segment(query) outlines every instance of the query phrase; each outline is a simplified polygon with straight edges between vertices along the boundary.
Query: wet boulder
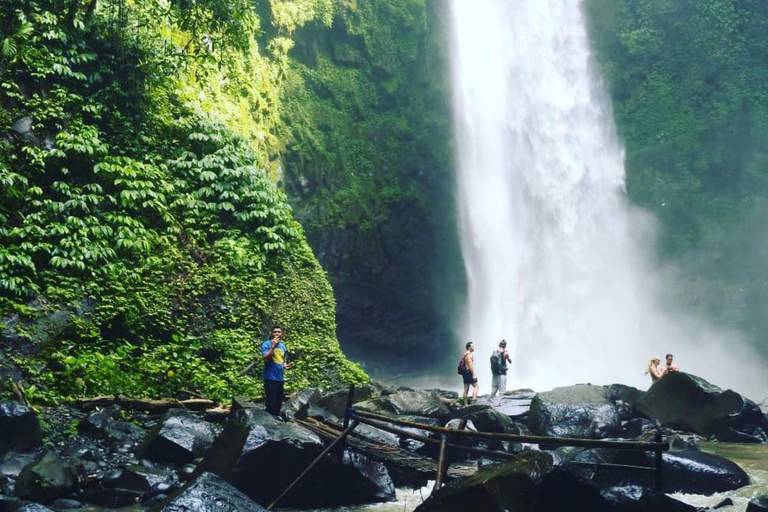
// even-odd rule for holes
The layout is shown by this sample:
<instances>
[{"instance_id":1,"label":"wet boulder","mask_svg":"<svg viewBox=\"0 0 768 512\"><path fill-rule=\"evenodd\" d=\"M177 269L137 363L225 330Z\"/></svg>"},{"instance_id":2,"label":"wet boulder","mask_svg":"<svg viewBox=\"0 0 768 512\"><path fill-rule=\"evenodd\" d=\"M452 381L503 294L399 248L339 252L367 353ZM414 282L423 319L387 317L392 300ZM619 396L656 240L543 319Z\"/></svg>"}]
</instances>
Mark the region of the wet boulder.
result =
<instances>
[{"instance_id":1,"label":"wet boulder","mask_svg":"<svg viewBox=\"0 0 768 512\"><path fill-rule=\"evenodd\" d=\"M36 503L26 503L14 509L17 512L55 512L54 510L43 505Z\"/></svg>"},{"instance_id":2,"label":"wet boulder","mask_svg":"<svg viewBox=\"0 0 768 512\"><path fill-rule=\"evenodd\" d=\"M624 423L621 428L620 437L627 439L636 439L642 436L649 435L650 432L655 432L657 427L655 422L644 418L633 418Z\"/></svg>"},{"instance_id":3,"label":"wet boulder","mask_svg":"<svg viewBox=\"0 0 768 512\"><path fill-rule=\"evenodd\" d=\"M697 512L696 508L666 495L641 486L625 486L621 487L612 487L602 490L601 495L612 505L614 512Z\"/></svg>"},{"instance_id":4,"label":"wet boulder","mask_svg":"<svg viewBox=\"0 0 768 512\"><path fill-rule=\"evenodd\" d=\"M768 494L766 495L759 496L750 500L747 506L746 512L768 512Z\"/></svg>"},{"instance_id":5,"label":"wet boulder","mask_svg":"<svg viewBox=\"0 0 768 512\"><path fill-rule=\"evenodd\" d=\"M241 512L262 512L267 510L253 501L240 491L213 473L202 473L198 478L187 485L175 496L152 508L152 512L216 512L220 511Z\"/></svg>"},{"instance_id":6,"label":"wet boulder","mask_svg":"<svg viewBox=\"0 0 768 512\"><path fill-rule=\"evenodd\" d=\"M611 510L610 504L601 496L597 488L569 473L563 470L556 457L552 453L528 451L521 454L518 458L503 464L496 464L482 467L473 475L467 478L455 481L436 491L415 510L419 512L474 512L480 510L486 512L552 510L589 510L593 512L607 512Z\"/></svg>"},{"instance_id":7,"label":"wet boulder","mask_svg":"<svg viewBox=\"0 0 768 512\"><path fill-rule=\"evenodd\" d=\"M67 495L75 489L78 481L76 469L70 464L57 457L54 453L49 451L40 458L23 469L18 478L16 485L16 493L20 498L45 504L49 504L57 498Z\"/></svg>"},{"instance_id":8,"label":"wet boulder","mask_svg":"<svg viewBox=\"0 0 768 512\"><path fill-rule=\"evenodd\" d=\"M478 399L477 404L484 405L489 405L502 414L514 418L521 418L528 415L533 397L537 394L533 390L519 390L508 392L503 395L494 397L484 396Z\"/></svg>"},{"instance_id":9,"label":"wet boulder","mask_svg":"<svg viewBox=\"0 0 768 512\"><path fill-rule=\"evenodd\" d=\"M633 387L621 384L613 384L606 387L607 398L615 405L622 421L628 421L636 416L636 405L645 393L645 392Z\"/></svg>"},{"instance_id":10,"label":"wet boulder","mask_svg":"<svg viewBox=\"0 0 768 512\"><path fill-rule=\"evenodd\" d=\"M321 397L317 404L330 412L336 416L342 418L345 416L345 411L348 398L348 389L341 389ZM365 401L380 395L380 390L374 383L355 387L353 394L353 405L359 402Z\"/></svg>"},{"instance_id":11,"label":"wet boulder","mask_svg":"<svg viewBox=\"0 0 768 512\"><path fill-rule=\"evenodd\" d=\"M139 458L145 458L157 462L166 462L180 464L186 464L192 462L195 458L203 456L212 445L216 435L216 431L212 425L199 417L186 411L178 409L170 409L162 418L158 424L148 435L139 451Z\"/></svg>"},{"instance_id":12,"label":"wet boulder","mask_svg":"<svg viewBox=\"0 0 768 512\"><path fill-rule=\"evenodd\" d=\"M724 390L697 376L681 372L674 372L655 382L638 402L637 407L638 411L650 418L672 428L692 431L704 436L715 436L718 440L728 442L760 442L753 436L737 430L749 423L756 422L768 432L768 423L758 407L752 402L731 390Z\"/></svg>"},{"instance_id":13,"label":"wet boulder","mask_svg":"<svg viewBox=\"0 0 768 512\"><path fill-rule=\"evenodd\" d=\"M260 410L244 410L234 413L201 465L199 470L213 472L231 481L237 488L262 505L269 505L323 450L325 445L317 435L295 423L285 423ZM345 505L389 500L394 499L394 487L384 466L367 458L344 451L325 458L304 478L297 489L287 495L279 504L284 507L313 508Z\"/></svg>"},{"instance_id":14,"label":"wet boulder","mask_svg":"<svg viewBox=\"0 0 768 512\"><path fill-rule=\"evenodd\" d=\"M431 417L446 420L451 417L451 412L445 404L439 394L434 391L399 391L389 395L374 398L356 404L355 408L363 411L386 415L411 415Z\"/></svg>"},{"instance_id":15,"label":"wet boulder","mask_svg":"<svg viewBox=\"0 0 768 512\"><path fill-rule=\"evenodd\" d=\"M611 402L608 390L602 386L595 386L587 384L557 388L548 392L538 393L532 400L528 424L536 434L556 437L579 438L603 438L615 436L620 430L620 418L615 405Z\"/></svg>"},{"instance_id":16,"label":"wet boulder","mask_svg":"<svg viewBox=\"0 0 768 512\"><path fill-rule=\"evenodd\" d=\"M81 420L78 426L78 431L98 438L103 438L115 444L120 444L132 448L140 445L146 437L146 432L140 427L129 422L118 420L121 409L116 404L94 412L93 412Z\"/></svg>"},{"instance_id":17,"label":"wet boulder","mask_svg":"<svg viewBox=\"0 0 768 512\"><path fill-rule=\"evenodd\" d=\"M456 415L459 419L465 419L470 420L476 429L481 432L500 433L511 433L515 428L515 423L507 416L501 413L489 405L473 404L459 410Z\"/></svg>"},{"instance_id":18,"label":"wet boulder","mask_svg":"<svg viewBox=\"0 0 768 512\"><path fill-rule=\"evenodd\" d=\"M307 388L296 393L283 405L282 410L287 416L291 418L296 417L300 419L304 419L308 416L307 412L309 408L316 405L323 396L317 388Z\"/></svg>"},{"instance_id":19,"label":"wet boulder","mask_svg":"<svg viewBox=\"0 0 768 512\"><path fill-rule=\"evenodd\" d=\"M9 450L20 451L24 451L33 449L40 446L41 438L41 430L39 421L36 415L32 409L16 401L2 401L0 404L0 454Z\"/></svg>"},{"instance_id":20,"label":"wet boulder","mask_svg":"<svg viewBox=\"0 0 768 512\"><path fill-rule=\"evenodd\" d=\"M710 495L717 493L737 489L749 484L749 477L739 465L723 457L699 451L685 450L679 452L663 453L662 458L663 492L668 493L678 493ZM616 469L609 472L598 471L592 479L602 488L617 486L638 485L649 488L655 488L655 473L650 473ZM655 461L653 452L619 452L608 462L616 464L654 467Z\"/></svg>"}]
</instances>

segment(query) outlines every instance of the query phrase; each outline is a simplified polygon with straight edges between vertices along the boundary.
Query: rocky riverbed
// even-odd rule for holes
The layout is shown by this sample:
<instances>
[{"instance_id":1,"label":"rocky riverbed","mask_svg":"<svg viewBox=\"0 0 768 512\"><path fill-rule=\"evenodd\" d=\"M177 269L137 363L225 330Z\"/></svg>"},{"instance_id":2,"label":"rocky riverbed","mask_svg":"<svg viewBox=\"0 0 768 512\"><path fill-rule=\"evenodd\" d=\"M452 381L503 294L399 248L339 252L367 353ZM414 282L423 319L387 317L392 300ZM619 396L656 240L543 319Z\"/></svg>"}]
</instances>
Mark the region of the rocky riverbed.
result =
<instances>
[{"instance_id":1,"label":"rocky riverbed","mask_svg":"<svg viewBox=\"0 0 768 512\"><path fill-rule=\"evenodd\" d=\"M710 496L750 486L750 476L729 459L698 448L700 443L724 442L768 446L768 419L756 404L733 391L721 389L693 375L683 373L666 376L646 392L619 384L608 386L577 385L541 392L518 390L496 398L483 397L465 408L458 404L456 393L439 390L418 390L373 384L355 389L353 410L435 427L465 425L476 432L582 439L652 441L659 432L672 449L662 455L663 493L656 492L654 474L617 468L611 465L653 466L653 453L586 447L558 447L509 439L447 439L458 447L448 449L450 463L444 486L424 499L415 510L621 510L698 510L674 496L694 495ZM284 406L284 418L275 418L264 411L262 405L241 397L223 407L197 411L182 408L183 402L168 402L166 410L142 411L141 402L118 397L72 405L31 408L16 402L0 402L0 511L91 510L200 510L259 511L269 506L330 444L341 430L346 410L347 390L306 389L296 394ZM277 508L308 510L397 500L396 489L418 489L435 479L441 434L420 427L398 427L417 437L360 423L342 445L330 452L277 504ZM748 511L767 510L768 496L752 496Z\"/></svg>"}]
</instances>

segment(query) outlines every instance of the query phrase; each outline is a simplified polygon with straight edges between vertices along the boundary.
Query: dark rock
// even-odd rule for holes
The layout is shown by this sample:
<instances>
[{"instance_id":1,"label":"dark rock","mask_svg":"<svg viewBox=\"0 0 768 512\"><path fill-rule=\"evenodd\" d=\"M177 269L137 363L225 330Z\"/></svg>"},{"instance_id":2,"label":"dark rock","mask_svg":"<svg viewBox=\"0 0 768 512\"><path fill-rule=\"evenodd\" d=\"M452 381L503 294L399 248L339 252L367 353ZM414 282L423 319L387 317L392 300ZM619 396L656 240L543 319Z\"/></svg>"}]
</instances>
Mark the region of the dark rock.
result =
<instances>
[{"instance_id":1,"label":"dark rock","mask_svg":"<svg viewBox=\"0 0 768 512\"><path fill-rule=\"evenodd\" d=\"M596 488L559 469L558 461L551 453L527 451L517 458L504 464L492 465L480 468L475 474L465 479L455 481L436 491L415 510L419 512L458 512L469 511L499 512L511 510L531 511L586 510L593 512L607 512L612 509Z\"/></svg>"},{"instance_id":2,"label":"dark rock","mask_svg":"<svg viewBox=\"0 0 768 512\"><path fill-rule=\"evenodd\" d=\"M305 419L309 418L341 424L342 422L338 417L321 407L314 405L310 405L298 413L295 417L298 419Z\"/></svg>"},{"instance_id":3,"label":"dark rock","mask_svg":"<svg viewBox=\"0 0 768 512\"><path fill-rule=\"evenodd\" d=\"M656 422L642 418L634 418L627 421L621 428L621 437L627 439L635 439L651 431L656 431Z\"/></svg>"},{"instance_id":4,"label":"dark rock","mask_svg":"<svg viewBox=\"0 0 768 512\"><path fill-rule=\"evenodd\" d=\"M475 428L480 432L503 433L510 433L515 427L514 422L507 416L488 405L474 404L459 410L456 416L461 419L465 418L471 421Z\"/></svg>"},{"instance_id":5,"label":"dark rock","mask_svg":"<svg viewBox=\"0 0 768 512\"><path fill-rule=\"evenodd\" d=\"M620 420L615 405L610 401L607 389L602 386L582 385L557 388L549 392L539 393L533 398L529 415L529 425L534 432L540 435L575 438L602 438L611 437L620 431Z\"/></svg>"},{"instance_id":6,"label":"dark rock","mask_svg":"<svg viewBox=\"0 0 768 512\"><path fill-rule=\"evenodd\" d=\"M21 498L45 504L50 503L57 498L62 497L74 490L77 484L77 474L75 468L60 459L52 452L46 452L40 459L25 467L19 475L16 486L16 493Z\"/></svg>"},{"instance_id":7,"label":"dark rock","mask_svg":"<svg viewBox=\"0 0 768 512\"><path fill-rule=\"evenodd\" d=\"M374 442L392 446L397 446L400 444L400 440L398 436L389 432L361 423L355 428L354 433Z\"/></svg>"},{"instance_id":8,"label":"dark rock","mask_svg":"<svg viewBox=\"0 0 768 512\"><path fill-rule=\"evenodd\" d=\"M723 457L699 451L683 451L671 453L664 453L662 459L663 491L667 493L682 492L680 493L709 495L739 488L749 484L749 477L737 464ZM644 473L633 471L612 470L608 472L598 472L593 479L600 487L639 485L650 488L654 488L654 473ZM625 464L650 467L654 467L654 455L649 452L618 452L609 462L616 464Z\"/></svg>"},{"instance_id":9,"label":"dark rock","mask_svg":"<svg viewBox=\"0 0 768 512\"><path fill-rule=\"evenodd\" d=\"M315 434L294 423L284 423L261 410L242 410L233 414L208 455L200 465L200 471L211 471L227 479L257 502L267 505L301 473L324 449L324 444ZM302 483L303 488L311 491L300 493L291 493L281 502L280 506L311 508L387 500L394 498L394 491L385 468L380 464L349 453L345 453L340 456L324 458L305 478ZM333 493L318 491L333 488ZM346 482L342 487L338 482Z\"/></svg>"},{"instance_id":10,"label":"dark rock","mask_svg":"<svg viewBox=\"0 0 768 512\"><path fill-rule=\"evenodd\" d=\"M186 464L182 466L178 469L178 474L182 481L187 481L192 480L196 469L196 465L189 463L191 464Z\"/></svg>"},{"instance_id":11,"label":"dark rock","mask_svg":"<svg viewBox=\"0 0 768 512\"><path fill-rule=\"evenodd\" d=\"M218 476L211 473L202 473L198 478L180 490L177 495L151 508L153 512L217 512L223 511L232 512L264 512L266 509L251 500L244 494Z\"/></svg>"},{"instance_id":12,"label":"dark rock","mask_svg":"<svg viewBox=\"0 0 768 512\"><path fill-rule=\"evenodd\" d=\"M723 390L699 377L681 372L673 372L654 383L637 404L638 411L650 418L658 421L666 426L695 432L706 437L715 436L719 441L734 442L760 442L753 436L737 430L750 422L760 423L765 421L758 407L753 403L732 390Z\"/></svg>"},{"instance_id":13,"label":"dark rock","mask_svg":"<svg viewBox=\"0 0 768 512\"><path fill-rule=\"evenodd\" d=\"M733 501L729 498L726 498L712 508L714 510L733 505Z\"/></svg>"},{"instance_id":14,"label":"dark rock","mask_svg":"<svg viewBox=\"0 0 768 512\"><path fill-rule=\"evenodd\" d=\"M55 512L55 511L47 507L37 503L26 503L15 509L14 508L15 512Z\"/></svg>"},{"instance_id":15,"label":"dark rock","mask_svg":"<svg viewBox=\"0 0 768 512\"><path fill-rule=\"evenodd\" d=\"M484 396L478 399L477 404L484 405L489 405L502 414L514 418L520 418L526 416L529 412L532 400L536 393L531 390L515 390L517 391L508 392L501 396L492 397Z\"/></svg>"},{"instance_id":16,"label":"dark rock","mask_svg":"<svg viewBox=\"0 0 768 512\"><path fill-rule=\"evenodd\" d=\"M340 418L344 418L348 395L348 389L343 389L322 397L317 404L330 412ZM374 384L370 384L355 387L353 395L353 405L379 395L379 390Z\"/></svg>"},{"instance_id":17,"label":"dark rock","mask_svg":"<svg viewBox=\"0 0 768 512\"><path fill-rule=\"evenodd\" d=\"M747 507L746 512L768 512L768 494L757 497L750 500Z\"/></svg>"},{"instance_id":18,"label":"dark rock","mask_svg":"<svg viewBox=\"0 0 768 512\"><path fill-rule=\"evenodd\" d=\"M6 478L17 479L23 468L35 461L37 456L33 454L7 453L0 463L0 478Z\"/></svg>"},{"instance_id":19,"label":"dark rock","mask_svg":"<svg viewBox=\"0 0 768 512\"><path fill-rule=\"evenodd\" d=\"M374 398L354 405L357 409L373 413L389 415L414 415L431 417L446 420L452 416L450 411L436 392L418 391L400 391L390 395Z\"/></svg>"},{"instance_id":20,"label":"dark rock","mask_svg":"<svg viewBox=\"0 0 768 512\"><path fill-rule=\"evenodd\" d=\"M19 451L24 451L33 449L40 446L41 436L41 430L38 418L32 409L16 401L4 401L0 403L0 454L10 450Z\"/></svg>"},{"instance_id":21,"label":"dark rock","mask_svg":"<svg viewBox=\"0 0 768 512\"><path fill-rule=\"evenodd\" d=\"M234 411L242 409L255 408L264 408L260 407L248 397L240 396L235 396L232 402L231 411Z\"/></svg>"},{"instance_id":22,"label":"dark rock","mask_svg":"<svg viewBox=\"0 0 768 512\"><path fill-rule=\"evenodd\" d=\"M118 488L127 489L147 494L155 493L159 489L164 492L171 488L175 482L173 475L160 470L139 465L134 465L127 468L119 469L104 476L101 481L101 485L107 488Z\"/></svg>"},{"instance_id":23,"label":"dark rock","mask_svg":"<svg viewBox=\"0 0 768 512\"><path fill-rule=\"evenodd\" d=\"M216 433L212 425L200 418L186 411L177 409L171 409L163 417L159 423L149 434L139 451L139 457L146 458L158 462L166 462L184 464L191 462L196 458L204 455L213 443Z\"/></svg>"},{"instance_id":24,"label":"dark rock","mask_svg":"<svg viewBox=\"0 0 768 512\"><path fill-rule=\"evenodd\" d=\"M636 388L622 384L611 384L613 385L606 386L607 396L610 401L614 403L621 402L628 405L632 409L634 409L639 400L644 396L645 392Z\"/></svg>"},{"instance_id":25,"label":"dark rock","mask_svg":"<svg viewBox=\"0 0 768 512\"><path fill-rule=\"evenodd\" d=\"M614 512L696 512L696 508L663 494L641 486L626 486L622 487L612 487L602 490L601 495L612 505Z\"/></svg>"},{"instance_id":26,"label":"dark rock","mask_svg":"<svg viewBox=\"0 0 768 512\"><path fill-rule=\"evenodd\" d=\"M119 508L137 504L140 502L145 493L135 490L118 488L93 488L84 490L78 497L88 503L110 508Z\"/></svg>"},{"instance_id":27,"label":"dark rock","mask_svg":"<svg viewBox=\"0 0 768 512\"><path fill-rule=\"evenodd\" d=\"M296 417L300 419L304 419L308 416L307 411L310 407L318 404L322 397L322 395L317 388L307 388L296 393L283 405L282 410L290 418Z\"/></svg>"},{"instance_id":28,"label":"dark rock","mask_svg":"<svg viewBox=\"0 0 768 512\"><path fill-rule=\"evenodd\" d=\"M68 510L81 508L83 507L83 503L77 500L61 498L54 501L51 505L55 510Z\"/></svg>"},{"instance_id":29,"label":"dark rock","mask_svg":"<svg viewBox=\"0 0 768 512\"><path fill-rule=\"evenodd\" d=\"M97 436L105 436L105 432L109 425L114 422L121 410L118 405L113 405L103 409L93 412L83 419L78 425L78 429L80 432Z\"/></svg>"}]
</instances>

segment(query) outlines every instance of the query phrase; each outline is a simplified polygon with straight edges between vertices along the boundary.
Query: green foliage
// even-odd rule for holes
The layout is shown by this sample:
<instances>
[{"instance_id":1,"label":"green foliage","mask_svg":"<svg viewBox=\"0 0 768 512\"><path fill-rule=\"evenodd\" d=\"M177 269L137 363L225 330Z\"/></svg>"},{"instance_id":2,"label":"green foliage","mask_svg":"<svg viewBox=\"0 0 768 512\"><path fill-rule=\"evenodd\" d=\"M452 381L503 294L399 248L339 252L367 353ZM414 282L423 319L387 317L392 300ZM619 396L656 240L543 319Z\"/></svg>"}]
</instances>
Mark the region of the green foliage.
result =
<instances>
[{"instance_id":1,"label":"green foliage","mask_svg":"<svg viewBox=\"0 0 768 512\"><path fill-rule=\"evenodd\" d=\"M209 0L175 3L73 2L53 1L14 2L0 14L0 39L14 38L12 51L0 67L0 125L9 136L0 138L0 317L19 313L32 298L38 306L25 308L23 326L43 322L52 311L71 311L70 329L38 339L34 330L16 332L34 346L31 357L10 356L31 384L26 388L35 401L52 401L108 393L156 396L188 389L225 399L236 393L262 394L260 379L238 374L255 356L261 332L278 320L288 328L288 339L307 354L288 382L288 388L367 380L358 366L345 359L335 338L335 305L327 277L314 258L282 192L273 182L270 162L280 150L279 88L286 63L284 50L274 50L271 57L260 56L255 37L260 23L249 3Z\"/></svg>"},{"instance_id":2,"label":"green foliage","mask_svg":"<svg viewBox=\"0 0 768 512\"><path fill-rule=\"evenodd\" d=\"M283 156L286 185L297 213L311 241L333 272L337 295L345 305L345 317L368 316L357 310L369 298L377 304L377 313L368 328L384 333L369 344L395 345L401 329L412 322L421 329L439 329L435 305L443 295L430 279L457 250L444 233L453 233L452 166L450 139L450 113L445 102L449 95L444 50L445 20L423 0L374 0L363 2L340 2L330 31L320 28L317 23L297 28L283 103L291 142ZM446 288L460 289L460 272L447 272Z\"/></svg>"},{"instance_id":3,"label":"green foliage","mask_svg":"<svg viewBox=\"0 0 768 512\"><path fill-rule=\"evenodd\" d=\"M761 338L767 326L762 299L768 291L768 272L764 264L765 240L756 224L764 214L765 197L768 192L768 70L766 66L768 19L765 3L759 0L588 0L587 5L598 58L612 96L616 121L627 149L627 185L629 195L638 203L656 213L662 224L661 256L679 261L693 290L692 298L718 317Z\"/></svg>"}]
</instances>

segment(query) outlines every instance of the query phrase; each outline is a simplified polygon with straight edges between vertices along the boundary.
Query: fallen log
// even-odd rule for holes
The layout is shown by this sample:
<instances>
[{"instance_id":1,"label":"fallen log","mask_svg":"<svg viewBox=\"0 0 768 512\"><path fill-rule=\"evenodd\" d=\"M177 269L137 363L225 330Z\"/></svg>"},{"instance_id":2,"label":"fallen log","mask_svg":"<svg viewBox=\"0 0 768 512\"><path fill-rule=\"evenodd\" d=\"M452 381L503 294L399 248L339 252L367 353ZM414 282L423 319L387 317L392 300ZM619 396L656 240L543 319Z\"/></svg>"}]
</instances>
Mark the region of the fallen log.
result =
<instances>
[{"instance_id":1,"label":"fallen log","mask_svg":"<svg viewBox=\"0 0 768 512\"><path fill-rule=\"evenodd\" d=\"M145 412L160 413L172 408L180 408L199 412L214 408L218 405L212 400L199 398L184 400L180 400L168 398L164 399L141 399L128 397L120 395L114 395L112 396L99 396L91 398L79 399L74 404L79 408L87 412L91 411L97 408L103 408L112 405L118 405L124 408Z\"/></svg>"}]
</instances>

